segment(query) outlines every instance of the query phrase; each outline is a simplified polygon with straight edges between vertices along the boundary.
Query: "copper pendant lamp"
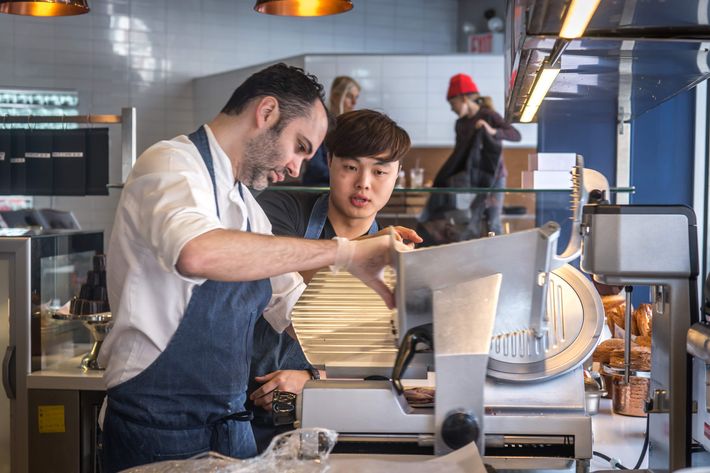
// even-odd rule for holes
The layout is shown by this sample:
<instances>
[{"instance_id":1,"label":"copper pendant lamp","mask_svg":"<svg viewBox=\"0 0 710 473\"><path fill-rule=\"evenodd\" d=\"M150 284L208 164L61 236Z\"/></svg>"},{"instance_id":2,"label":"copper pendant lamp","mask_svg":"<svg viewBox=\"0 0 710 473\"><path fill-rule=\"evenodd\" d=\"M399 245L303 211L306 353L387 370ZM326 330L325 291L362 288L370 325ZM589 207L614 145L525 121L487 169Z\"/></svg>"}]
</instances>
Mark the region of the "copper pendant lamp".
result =
<instances>
[{"instance_id":1,"label":"copper pendant lamp","mask_svg":"<svg viewBox=\"0 0 710 473\"><path fill-rule=\"evenodd\" d=\"M256 12L274 15L287 16L300 16L307 17L331 15L345 12L351 10L353 7L351 0L257 0L254 8Z\"/></svg>"},{"instance_id":2,"label":"copper pendant lamp","mask_svg":"<svg viewBox=\"0 0 710 473\"><path fill-rule=\"evenodd\" d=\"M0 0L0 13L4 13L31 16L66 16L84 14L90 11L87 0Z\"/></svg>"}]
</instances>

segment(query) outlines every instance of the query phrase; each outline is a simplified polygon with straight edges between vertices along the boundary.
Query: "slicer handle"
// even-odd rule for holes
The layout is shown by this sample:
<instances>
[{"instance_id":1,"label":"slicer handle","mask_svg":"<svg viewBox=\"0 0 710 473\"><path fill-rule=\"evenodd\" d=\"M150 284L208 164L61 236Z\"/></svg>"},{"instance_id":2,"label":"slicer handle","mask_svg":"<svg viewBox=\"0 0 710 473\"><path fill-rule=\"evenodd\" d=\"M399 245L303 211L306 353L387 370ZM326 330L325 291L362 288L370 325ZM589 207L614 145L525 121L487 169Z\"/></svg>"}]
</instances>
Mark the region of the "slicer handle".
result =
<instances>
[{"instance_id":1,"label":"slicer handle","mask_svg":"<svg viewBox=\"0 0 710 473\"><path fill-rule=\"evenodd\" d=\"M703 293L703 303L702 312L704 317L703 318L704 321L710 321L710 275L709 273L705 282Z\"/></svg>"},{"instance_id":2,"label":"slicer handle","mask_svg":"<svg viewBox=\"0 0 710 473\"><path fill-rule=\"evenodd\" d=\"M8 346L3 359L2 368L2 382L6 395L10 399L16 399L15 378L15 371L14 367L15 357L15 346Z\"/></svg>"},{"instance_id":3,"label":"slicer handle","mask_svg":"<svg viewBox=\"0 0 710 473\"><path fill-rule=\"evenodd\" d=\"M433 324L429 323L409 329L405 335L400 346L392 373L392 381L399 394L403 394L404 390L401 379L404 374L416 351L417 344L422 343L428 346L433 350L434 349L433 338Z\"/></svg>"}]
</instances>

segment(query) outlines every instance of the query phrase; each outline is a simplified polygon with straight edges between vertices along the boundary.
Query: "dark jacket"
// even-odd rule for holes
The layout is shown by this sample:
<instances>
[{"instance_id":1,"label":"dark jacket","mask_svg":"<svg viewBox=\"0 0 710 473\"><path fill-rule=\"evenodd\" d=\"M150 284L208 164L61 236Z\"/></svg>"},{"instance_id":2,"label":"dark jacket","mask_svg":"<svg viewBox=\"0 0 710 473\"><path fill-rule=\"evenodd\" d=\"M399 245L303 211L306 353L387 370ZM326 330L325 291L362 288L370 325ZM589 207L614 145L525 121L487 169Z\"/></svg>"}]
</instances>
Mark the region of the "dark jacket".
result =
<instances>
[{"instance_id":1,"label":"dark jacket","mask_svg":"<svg viewBox=\"0 0 710 473\"><path fill-rule=\"evenodd\" d=\"M327 159L327 149L324 143L316 151L313 157L308 161L307 161L302 181L303 185L310 186L318 186L329 187L329 171Z\"/></svg>"},{"instance_id":2,"label":"dark jacket","mask_svg":"<svg viewBox=\"0 0 710 473\"><path fill-rule=\"evenodd\" d=\"M472 117L465 117L458 119L455 126L456 134L456 143L453 151L438 173L434 181L434 187L453 187L445 181L450 177L464 169L473 143L473 138L477 131L482 131L487 135L486 140L492 138L500 143L502 140L513 141L521 141L521 134L493 110L488 108L480 108L477 114ZM496 130L495 136L488 135L483 128L478 129L474 126L479 120L484 120ZM499 177L505 177L507 173L499 155L497 172ZM503 150L501 146L499 153Z\"/></svg>"},{"instance_id":3,"label":"dark jacket","mask_svg":"<svg viewBox=\"0 0 710 473\"><path fill-rule=\"evenodd\" d=\"M500 140L489 134L483 127L475 130L470 139L469 145L465 153L454 153L439 171L434 181L434 187L453 187L457 188L476 187L491 187L496 180L500 176L504 168L501 158L502 145Z\"/></svg>"}]
</instances>

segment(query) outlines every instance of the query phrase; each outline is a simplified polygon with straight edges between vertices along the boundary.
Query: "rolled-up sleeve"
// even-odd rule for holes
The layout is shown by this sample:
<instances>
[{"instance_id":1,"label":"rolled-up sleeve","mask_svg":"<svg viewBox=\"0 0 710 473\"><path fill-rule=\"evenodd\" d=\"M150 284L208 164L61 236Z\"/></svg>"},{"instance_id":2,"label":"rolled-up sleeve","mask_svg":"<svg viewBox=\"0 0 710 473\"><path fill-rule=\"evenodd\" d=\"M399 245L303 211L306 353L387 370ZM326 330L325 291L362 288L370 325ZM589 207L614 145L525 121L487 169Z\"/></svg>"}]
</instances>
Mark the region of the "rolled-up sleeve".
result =
<instances>
[{"instance_id":1,"label":"rolled-up sleeve","mask_svg":"<svg viewBox=\"0 0 710 473\"><path fill-rule=\"evenodd\" d=\"M294 272L285 274L270 278L272 289L272 297L268 305L264 311L263 316L276 331L280 333L284 331L291 323L291 313L294 306L302 294L306 287L300 274Z\"/></svg>"},{"instance_id":2,"label":"rolled-up sleeve","mask_svg":"<svg viewBox=\"0 0 710 473\"><path fill-rule=\"evenodd\" d=\"M141 238L157 258L163 268L191 282L201 284L205 280L200 278L186 278L177 271L176 265L182 250L186 243L202 234L217 229L224 228L216 214L213 190L208 174L200 168L202 163L189 161L180 156L180 151L174 150L166 153L155 152L141 157L136 166L136 175L127 186L127 190L134 198L138 207L136 229Z\"/></svg>"}]
</instances>

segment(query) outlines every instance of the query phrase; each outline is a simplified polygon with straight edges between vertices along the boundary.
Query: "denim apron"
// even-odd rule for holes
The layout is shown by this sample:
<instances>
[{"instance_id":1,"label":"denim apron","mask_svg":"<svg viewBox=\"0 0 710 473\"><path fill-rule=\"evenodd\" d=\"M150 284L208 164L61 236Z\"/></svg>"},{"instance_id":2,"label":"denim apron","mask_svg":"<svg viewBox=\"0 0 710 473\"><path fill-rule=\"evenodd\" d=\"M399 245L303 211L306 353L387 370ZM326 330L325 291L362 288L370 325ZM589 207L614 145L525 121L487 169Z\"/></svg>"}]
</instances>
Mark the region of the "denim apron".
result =
<instances>
[{"instance_id":1,"label":"denim apron","mask_svg":"<svg viewBox=\"0 0 710 473\"><path fill-rule=\"evenodd\" d=\"M254 323L271 299L271 287L269 279L246 282L223 282L209 280L194 288L182 320L166 348L151 365L133 378L108 390L108 401L104 427L104 472L112 472L143 464L166 460L187 458L210 450L234 457L244 458L256 455L256 447L250 424L251 413L244 408L250 366ZM214 169L206 133L203 126L189 137L197 147L206 165L213 183L218 217L219 213ZM252 231L248 220L247 231Z\"/></svg>"},{"instance_id":2,"label":"denim apron","mask_svg":"<svg viewBox=\"0 0 710 473\"><path fill-rule=\"evenodd\" d=\"M309 370L314 368L307 360L299 343L285 332L281 333L276 332L264 318L260 317L257 321L254 330L254 348L249 385L249 393L259 388L260 384L254 380L254 376L261 376L279 370ZM291 426L274 426L271 414L260 408L254 408L254 418L252 425L259 452L265 451L274 435L293 429ZM329 193L324 193L317 199L311 212L304 237L308 239L320 239L327 217ZM377 222L373 220L367 235L375 234L379 229Z\"/></svg>"},{"instance_id":3,"label":"denim apron","mask_svg":"<svg viewBox=\"0 0 710 473\"><path fill-rule=\"evenodd\" d=\"M311 212L304 238L309 239L319 239L325 225L327 219L329 195L327 191L317 199ZM372 225L368 231L368 235L376 234L379 229L377 222L373 219Z\"/></svg>"}]
</instances>

